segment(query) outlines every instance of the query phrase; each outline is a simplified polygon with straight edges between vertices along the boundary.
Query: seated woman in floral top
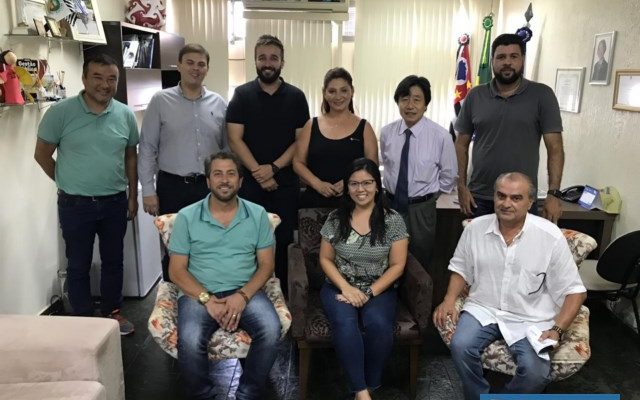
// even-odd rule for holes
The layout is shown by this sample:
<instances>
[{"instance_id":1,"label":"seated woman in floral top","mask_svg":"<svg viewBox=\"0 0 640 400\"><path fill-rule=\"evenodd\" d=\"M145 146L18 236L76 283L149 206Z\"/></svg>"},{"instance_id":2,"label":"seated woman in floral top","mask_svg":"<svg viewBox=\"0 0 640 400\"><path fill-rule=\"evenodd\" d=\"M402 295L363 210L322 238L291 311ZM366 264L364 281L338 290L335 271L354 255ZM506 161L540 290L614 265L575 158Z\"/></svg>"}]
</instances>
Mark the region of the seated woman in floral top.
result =
<instances>
[{"instance_id":1,"label":"seated woman in floral top","mask_svg":"<svg viewBox=\"0 0 640 400\"><path fill-rule=\"evenodd\" d=\"M405 224L400 214L390 209L382 192L380 172L377 165L371 160L360 158L351 162L344 180L345 191L341 199L340 207L331 213L321 231L320 265L328 278L321 290L321 299L333 333L333 342L340 361L347 374L350 389L355 395L355 399L371 399L369 390L380 386L384 364L392 349L397 298L396 283L403 273L408 253L408 235Z\"/></svg>"}]
</instances>

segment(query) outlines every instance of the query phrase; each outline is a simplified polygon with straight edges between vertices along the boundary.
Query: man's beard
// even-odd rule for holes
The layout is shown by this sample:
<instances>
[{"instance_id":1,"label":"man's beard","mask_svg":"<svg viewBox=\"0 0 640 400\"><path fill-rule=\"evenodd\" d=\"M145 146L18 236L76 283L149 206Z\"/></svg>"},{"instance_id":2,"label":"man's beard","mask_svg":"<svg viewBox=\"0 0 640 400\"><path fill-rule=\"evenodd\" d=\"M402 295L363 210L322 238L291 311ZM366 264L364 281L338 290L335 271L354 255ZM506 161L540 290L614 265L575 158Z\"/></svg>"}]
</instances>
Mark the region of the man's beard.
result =
<instances>
[{"instance_id":1,"label":"man's beard","mask_svg":"<svg viewBox=\"0 0 640 400\"><path fill-rule=\"evenodd\" d=\"M502 84L507 85L511 84L515 82L519 79L521 78L523 71L524 66L519 70L521 71L515 71L517 70L513 69L514 72L512 73L511 77L507 78L502 76L501 73L497 72L494 69L494 75L497 81Z\"/></svg>"},{"instance_id":2,"label":"man's beard","mask_svg":"<svg viewBox=\"0 0 640 400\"><path fill-rule=\"evenodd\" d=\"M211 193L218 201L226 203L233 201L236 196L238 192L238 190L231 191L229 192L225 195L217 191L212 189Z\"/></svg>"},{"instance_id":3,"label":"man's beard","mask_svg":"<svg viewBox=\"0 0 640 400\"><path fill-rule=\"evenodd\" d=\"M279 79L281 71L281 68L279 69L264 67L261 69L256 68L256 71L259 78L263 83L268 84L274 83L275 81ZM269 70L273 71L272 75L270 76L266 76L263 72L267 70Z\"/></svg>"}]
</instances>

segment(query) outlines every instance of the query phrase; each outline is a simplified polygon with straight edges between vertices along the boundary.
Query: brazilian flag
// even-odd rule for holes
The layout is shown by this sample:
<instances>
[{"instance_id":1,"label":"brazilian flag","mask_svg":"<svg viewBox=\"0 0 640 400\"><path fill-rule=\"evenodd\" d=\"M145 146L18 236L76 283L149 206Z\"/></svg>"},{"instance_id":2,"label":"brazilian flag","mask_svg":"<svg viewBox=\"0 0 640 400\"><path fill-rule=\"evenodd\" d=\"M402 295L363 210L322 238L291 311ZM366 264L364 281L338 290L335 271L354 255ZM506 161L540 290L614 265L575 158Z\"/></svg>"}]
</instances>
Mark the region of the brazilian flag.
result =
<instances>
[{"instance_id":1,"label":"brazilian flag","mask_svg":"<svg viewBox=\"0 0 640 400\"><path fill-rule=\"evenodd\" d=\"M492 77L491 60L490 52L491 42L491 29L493 25L493 18L492 20L493 13L484 18L482 24L485 31L482 52L475 84L476 86L490 82Z\"/></svg>"}]
</instances>

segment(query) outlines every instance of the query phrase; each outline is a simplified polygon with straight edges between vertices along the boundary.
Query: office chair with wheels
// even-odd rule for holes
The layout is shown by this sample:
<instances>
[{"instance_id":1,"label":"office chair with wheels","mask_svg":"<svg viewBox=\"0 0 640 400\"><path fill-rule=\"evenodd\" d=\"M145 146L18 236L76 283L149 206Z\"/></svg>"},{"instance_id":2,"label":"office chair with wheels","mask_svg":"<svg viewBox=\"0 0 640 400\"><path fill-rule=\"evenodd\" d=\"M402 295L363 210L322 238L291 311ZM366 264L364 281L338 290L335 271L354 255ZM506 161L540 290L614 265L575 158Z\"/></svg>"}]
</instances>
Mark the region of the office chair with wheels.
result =
<instances>
[{"instance_id":1,"label":"office chair with wheels","mask_svg":"<svg viewBox=\"0 0 640 400\"><path fill-rule=\"evenodd\" d=\"M640 288L640 230L624 234L607 247L599 260L584 260L579 271L580 275L589 295L598 295L612 301L616 301L622 298L630 299L632 305L639 337L640 339L640 320L637 301L636 301Z\"/></svg>"}]
</instances>

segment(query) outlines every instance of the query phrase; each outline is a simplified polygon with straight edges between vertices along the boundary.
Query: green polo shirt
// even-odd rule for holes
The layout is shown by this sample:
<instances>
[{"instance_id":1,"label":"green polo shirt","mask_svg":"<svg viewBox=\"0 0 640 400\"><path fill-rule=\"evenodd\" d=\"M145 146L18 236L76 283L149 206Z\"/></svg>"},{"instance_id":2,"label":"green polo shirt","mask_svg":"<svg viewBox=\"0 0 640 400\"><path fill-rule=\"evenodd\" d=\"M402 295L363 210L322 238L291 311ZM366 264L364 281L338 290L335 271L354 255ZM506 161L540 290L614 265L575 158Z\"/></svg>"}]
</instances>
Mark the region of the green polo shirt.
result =
<instances>
[{"instance_id":1,"label":"green polo shirt","mask_svg":"<svg viewBox=\"0 0 640 400\"><path fill-rule=\"evenodd\" d=\"M245 285L253 276L257 268L256 251L274 245L273 234L266 210L261 206L239 198L237 213L231 223L226 228L211 215L208 205L211 193L202 200L180 210L176 218L169 244L169 252L189 256L188 271L209 291L214 293L236 289Z\"/></svg>"},{"instance_id":2,"label":"green polo shirt","mask_svg":"<svg viewBox=\"0 0 640 400\"><path fill-rule=\"evenodd\" d=\"M71 97L52 106L43 117L38 127L38 138L46 142L57 146L57 155L55 173L55 180L59 189L69 194L89 196L100 196L113 194L126 190L128 181L125 172L125 148L138 145L139 137L137 124L134 113L124 104L112 99L106 109L99 114L95 114L88 107L81 93L77 96Z\"/></svg>"}]
</instances>

